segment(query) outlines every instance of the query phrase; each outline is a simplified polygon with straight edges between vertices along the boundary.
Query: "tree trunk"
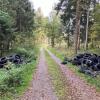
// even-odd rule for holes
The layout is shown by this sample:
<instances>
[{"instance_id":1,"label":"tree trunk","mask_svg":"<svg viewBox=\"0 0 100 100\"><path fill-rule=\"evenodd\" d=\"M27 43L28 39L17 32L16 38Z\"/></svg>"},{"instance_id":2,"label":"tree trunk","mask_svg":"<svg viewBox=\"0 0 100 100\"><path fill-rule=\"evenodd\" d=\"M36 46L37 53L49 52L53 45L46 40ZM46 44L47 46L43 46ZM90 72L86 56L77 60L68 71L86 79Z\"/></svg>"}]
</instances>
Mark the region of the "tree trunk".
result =
<instances>
[{"instance_id":1,"label":"tree trunk","mask_svg":"<svg viewBox=\"0 0 100 100\"><path fill-rule=\"evenodd\" d=\"M70 46L70 44L69 33L68 34L68 42L67 40L68 50Z\"/></svg>"},{"instance_id":2,"label":"tree trunk","mask_svg":"<svg viewBox=\"0 0 100 100\"><path fill-rule=\"evenodd\" d=\"M74 44L75 47L75 54L77 54L78 44L78 37L80 33L80 18L81 14L80 9L80 0L77 0L77 4L76 13L76 20L75 33L75 43L74 41L75 45Z\"/></svg>"},{"instance_id":3,"label":"tree trunk","mask_svg":"<svg viewBox=\"0 0 100 100\"><path fill-rule=\"evenodd\" d=\"M0 46L1 51L0 55L2 58L4 51L4 46L2 42L1 44L1 48Z\"/></svg>"},{"instance_id":4,"label":"tree trunk","mask_svg":"<svg viewBox=\"0 0 100 100\"><path fill-rule=\"evenodd\" d=\"M78 40L78 50L80 50L80 35L79 33Z\"/></svg>"},{"instance_id":5,"label":"tree trunk","mask_svg":"<svg viewBox=\"0 0 100 100\"><path fill-rule=\"evenodd\" d=\"M54 37L52 37L51 40L51 45L53 48L55 44L54 40Z\"/></svg>"},{"instance_id":6,"label":"tree trunk","mask_svg":"<svg viewBox=\"0 0 100 100\"><path fill-rule=\"evenodd\" d=\"M88 34L89 22L89 9L88 7L87 15L87 19L86 32L86 37L85 46L85 50L87 50L88 46Z\"/></svg>"},{"instance_id":7,"label":"tree trunk","mask_svg":"<svg viewBox=\"0 0 100 100\"><path fill-rule=\"evenodd\" d=\"M10 47L10 42L9 40L6 47L7 51L9 51Z\"/></svg>"}]
</instances>

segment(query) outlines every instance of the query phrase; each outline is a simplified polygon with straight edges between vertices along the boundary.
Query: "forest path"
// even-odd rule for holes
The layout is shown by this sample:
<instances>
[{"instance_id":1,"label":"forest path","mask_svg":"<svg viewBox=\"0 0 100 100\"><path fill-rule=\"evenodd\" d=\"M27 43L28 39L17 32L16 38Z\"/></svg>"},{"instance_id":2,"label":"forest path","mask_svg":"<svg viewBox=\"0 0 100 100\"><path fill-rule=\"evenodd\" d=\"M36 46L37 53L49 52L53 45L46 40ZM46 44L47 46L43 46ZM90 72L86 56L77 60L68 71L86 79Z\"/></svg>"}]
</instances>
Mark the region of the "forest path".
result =
<instances>
[{"instance_id":1,"label":"forest path","mask_svg":"<svg viewBox=\"0 0 100 100\"><path fill-rule=\"evenodd\" d=\"M42 48L40 51L40 57L37 70L34 77L33 76L32 86L28 89L30 90L27 90L21 99L22 100L58 100L53 90L53 88L51 82L50 77L48 73L48 71L47 64L46 64L44 51Z\"/></svg>"},{"instance_id":2,"label":"forest path","mask_svg":"<svg viewBox=\"0 0 100 100\"><path fill-rule=\"evenodd\" d=\"M47 51L54 61L59 65L60 69L63 73L67 80L69 88L71 92L70 94L72 99L73 100L100 100L100 93L97 93L95 89L92 87L89 86L89 84L88 86L86 82L79 78L79 76L78 76L73 72L66 66L61 64L61 60L54 55L54 54L47 50ZM67 100L67 98L65 99Z\"/></svg>"}]
</instances>

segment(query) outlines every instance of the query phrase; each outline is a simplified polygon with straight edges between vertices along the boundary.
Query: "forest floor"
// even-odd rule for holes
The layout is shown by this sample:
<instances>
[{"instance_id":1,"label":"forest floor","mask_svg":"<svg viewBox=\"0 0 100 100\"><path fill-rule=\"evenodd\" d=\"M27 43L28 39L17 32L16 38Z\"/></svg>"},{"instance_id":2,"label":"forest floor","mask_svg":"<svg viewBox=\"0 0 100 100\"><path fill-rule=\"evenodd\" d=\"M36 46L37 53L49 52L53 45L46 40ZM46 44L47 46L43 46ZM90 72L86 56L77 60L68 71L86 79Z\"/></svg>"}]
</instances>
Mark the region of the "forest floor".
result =
<instances>
[{"instance_id":1,"label":"forest floor","mask_svg":"<svg viewBox=\"0 0 100 100\"><path fill-rule=\"evenodd\" d=\"M49 75L48 68L45 58L45 53L43 49L41 49L39 64L38 65L37 70L34 76L30 87L29 88L24 94L21 98L20 100L58 100L62 100L58 98L55 92L54 87L52 83L51 76ZM98 93L94 87L90 86L78 76L71 70L66 66L62 65L60 59L56 57L56 56L49 51L48 52L48 53L50 56L54 61L57 65L61 72L61 74L62 72L65 79L66 77L66 84L68 88L69 89L71 90L67 91L71 93L68 93L71 98L72 99L68 99L66 96L66 99L62 99L63 100L100 100L100 93Z\"/></svg>"}]
</instances>

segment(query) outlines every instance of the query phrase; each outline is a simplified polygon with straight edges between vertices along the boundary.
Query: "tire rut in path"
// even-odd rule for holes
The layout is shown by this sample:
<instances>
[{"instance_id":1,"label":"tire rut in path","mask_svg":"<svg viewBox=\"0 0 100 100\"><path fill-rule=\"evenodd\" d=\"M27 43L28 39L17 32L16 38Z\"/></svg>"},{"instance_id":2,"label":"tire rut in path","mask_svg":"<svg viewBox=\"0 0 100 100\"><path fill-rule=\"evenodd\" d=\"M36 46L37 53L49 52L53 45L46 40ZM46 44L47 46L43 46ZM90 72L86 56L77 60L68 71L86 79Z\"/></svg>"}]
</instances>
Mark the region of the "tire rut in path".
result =
<instances>
[{"instance_id":1,"label":"tire rut in path","mask_svg":"<svg viewBox=\"0 0 100 100\"><path fill-rule=\"evenodd\" d=\"M33 79L31 89L30 87L29 91L26 91L26 92L22 98L21 100L58 100L54 92L53 91L53 90L50 78L48 74L48 71L47 66L45 60L45 56L44 51L42 48L41 51L39 52L41 52L38 66L37 71Z\"/></svg>"},{"instance_id":2,"label":"tire rut in path","mask_svg":"<svg viewBox=\"0 0 100 100\"><path fill-rule=\"evenodd\" d=\"M48 50L47 51L52 58L59 66L61 70L67 79L69 81L67 81L69 85L69 88L71 92L70 94L72 99L73 98L72 100L100 100L100 93L97 93L95 89L94 88L89 86L88 84L87 86L87 83L81 79L74 73L68 68L65 66L61 64L61 60L58 58Z\"/></svg>"}]
</instances>

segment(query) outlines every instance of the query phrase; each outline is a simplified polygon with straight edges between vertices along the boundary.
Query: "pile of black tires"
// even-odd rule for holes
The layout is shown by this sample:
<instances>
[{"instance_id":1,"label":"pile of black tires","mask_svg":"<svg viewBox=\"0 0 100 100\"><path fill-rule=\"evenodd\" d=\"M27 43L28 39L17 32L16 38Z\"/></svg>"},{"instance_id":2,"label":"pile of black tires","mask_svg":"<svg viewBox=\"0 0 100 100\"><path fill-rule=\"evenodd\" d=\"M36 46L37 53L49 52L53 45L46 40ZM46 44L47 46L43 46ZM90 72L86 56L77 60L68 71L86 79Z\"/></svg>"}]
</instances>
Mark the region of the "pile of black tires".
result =
<instances>
[{"instance_id":1,"label":"pile of black tires","mask_svg":"<svg viewBox=\"0 0 100 100\"><path fill-rule=\"evenodd\" d=\"M84 54L79 54L77 55L73 58L69 60L66 58L66 60L63 60L65 61L61 63L64 64L68 62L73 63L71 64L75 65L79 67L79 71L83 73L87 74L91 76L98 76L96 75L100 74L100 56L96 54L86 53L82 53Z\"/></svg>"},{"instance_id":2,"label":"pile of black tires","mask_svg":"<svg viewBox=\"0 0 100 100\"><path fill-rule=\"evenodd\" d=\"M0 58L0 68L4 68L8 63L8 62L12 62L10 63L17 65L24 63L24 59L23 56L22 56L18 54L14 54L12 55Z\"/></svg>"}]
</instances>

